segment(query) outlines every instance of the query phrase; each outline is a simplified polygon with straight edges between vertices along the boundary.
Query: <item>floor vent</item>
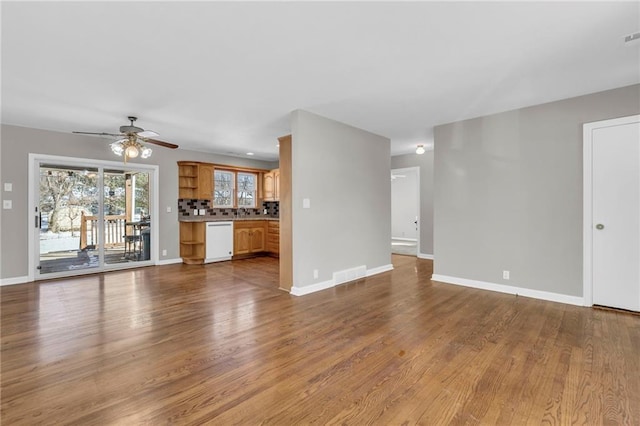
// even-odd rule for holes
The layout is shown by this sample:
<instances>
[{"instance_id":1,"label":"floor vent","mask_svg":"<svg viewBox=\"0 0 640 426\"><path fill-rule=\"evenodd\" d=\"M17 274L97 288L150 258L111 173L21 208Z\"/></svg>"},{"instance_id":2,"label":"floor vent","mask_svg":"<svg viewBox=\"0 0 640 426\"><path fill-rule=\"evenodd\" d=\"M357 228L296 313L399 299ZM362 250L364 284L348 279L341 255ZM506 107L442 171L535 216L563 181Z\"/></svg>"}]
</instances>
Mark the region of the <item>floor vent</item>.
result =
<instances>
[{"instance_id":1,"label":"floor vent","mask_svg":"<svg viewBox=\"0 0 640 426\"><path fill-rule=\"evenodd\" d=\"M362 265L357 267L341 271L335 272L333 274L333 278L335 286L336 285L366 277L366 266Z\"/></svg>"}]
</instances>

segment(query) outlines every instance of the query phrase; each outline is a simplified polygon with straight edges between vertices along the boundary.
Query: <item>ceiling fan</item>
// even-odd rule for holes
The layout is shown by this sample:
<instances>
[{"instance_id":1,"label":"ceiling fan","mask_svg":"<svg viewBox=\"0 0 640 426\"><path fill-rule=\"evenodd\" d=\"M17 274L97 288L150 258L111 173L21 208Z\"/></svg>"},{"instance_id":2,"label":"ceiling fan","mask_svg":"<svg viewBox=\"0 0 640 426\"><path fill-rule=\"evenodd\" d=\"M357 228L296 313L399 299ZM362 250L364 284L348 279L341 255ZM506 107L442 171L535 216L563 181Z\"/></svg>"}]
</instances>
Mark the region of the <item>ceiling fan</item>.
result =
<instances>
[{"instance_id":1,"label":"ceiling fan","mask_svg":"<svg viewBox=\"0 0 640 426\"><path fill-rule=\"evenodd\" d=\"M80 134L120 137L121 138L110 144L113 153L119 156L124 155L125 164L128 159L137 157L139 155L143 158L149 158L152 152L151 148L147 147L143 143L153 144L172 149L178 148L178 145L154 139L153 138L159 136L158 133L135 126L134 123L138 118L130 115L127 120L131 121L129 125L124 125L120 127L120 133L94 132L88 132L74 131L71 133Z\"/></svg>"}]
</instances>

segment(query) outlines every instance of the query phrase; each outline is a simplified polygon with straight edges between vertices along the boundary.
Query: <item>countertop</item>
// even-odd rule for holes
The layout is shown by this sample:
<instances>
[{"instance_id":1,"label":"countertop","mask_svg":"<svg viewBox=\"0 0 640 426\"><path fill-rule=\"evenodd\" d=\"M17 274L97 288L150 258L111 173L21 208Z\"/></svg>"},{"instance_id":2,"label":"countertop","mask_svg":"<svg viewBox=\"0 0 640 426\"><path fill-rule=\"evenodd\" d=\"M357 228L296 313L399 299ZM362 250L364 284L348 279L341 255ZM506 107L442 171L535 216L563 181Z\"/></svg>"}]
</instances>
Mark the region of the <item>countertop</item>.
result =
<instances>
[{"instance_id":1,"label":"countertop","mask_svg":"<svg viewBox=\"0 0 640 426\"><path fill-rule=\"evenodd\" d=\"M250 217L241 217L239 218L231 216L232 217L219 217L201 216L193 217L183 217L179 218L179 222L205 222L228 221L264 221L262 220L271 221L279 221L279 218L269 217L271 216L262 217L258 216Z\"/></svg>"}]
</instances>

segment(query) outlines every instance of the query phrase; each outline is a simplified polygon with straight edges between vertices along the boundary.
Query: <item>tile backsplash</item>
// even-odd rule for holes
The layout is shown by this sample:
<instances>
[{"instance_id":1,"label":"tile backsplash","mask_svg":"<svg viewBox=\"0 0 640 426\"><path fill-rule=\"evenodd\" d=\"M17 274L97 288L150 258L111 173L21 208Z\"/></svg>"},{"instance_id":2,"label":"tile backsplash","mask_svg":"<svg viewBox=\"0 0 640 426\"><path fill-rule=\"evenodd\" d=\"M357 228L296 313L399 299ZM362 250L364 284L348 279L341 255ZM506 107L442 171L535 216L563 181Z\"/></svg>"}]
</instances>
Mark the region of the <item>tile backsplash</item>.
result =
<instances>
[{"instance_id":1,"label":"tile backsplash","mask_svg":"<svg viewBox=\"0 0 640 426\"><path fill-rule=\"evenodd\" d=\"M266 201L262 203L262 208L258 208L246 209L242 208L238 209L232 208L213 208L211 200L193 199L178 199L178 215L182 218L192 218L231 219L237 217L236 212L241 217L253 217L258 218L262 217L275 218L279 218L279 201ZM194 215L193 212L195 209L200 210L205 209L205 215Z\"/></svg>"}]
</instances>

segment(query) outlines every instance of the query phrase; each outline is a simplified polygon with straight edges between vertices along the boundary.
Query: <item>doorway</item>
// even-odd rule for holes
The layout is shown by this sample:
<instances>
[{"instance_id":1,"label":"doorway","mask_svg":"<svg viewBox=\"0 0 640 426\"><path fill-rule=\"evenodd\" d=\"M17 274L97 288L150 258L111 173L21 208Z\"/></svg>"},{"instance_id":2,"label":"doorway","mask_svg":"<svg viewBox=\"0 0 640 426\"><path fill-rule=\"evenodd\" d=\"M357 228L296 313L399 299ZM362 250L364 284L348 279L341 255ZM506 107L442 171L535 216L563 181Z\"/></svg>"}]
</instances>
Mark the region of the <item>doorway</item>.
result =
<instances>
[{"instance_id":1,"label":"doorway","mask_svg":"<svg viewBox=\"0 0 640 426\"><path fill-rule=\"evenodd\" d=\"M391 250L392 254L397 254L413 256L417 257L420 250L419 238L420 232L419 208L420 204L419 173L419 167L409 167L411 168L391 169L391 212L392 224L391 229L392 233Z\"/></svg>"},{"instance_id":2,"label":"doorway","mask_svg":"<svg viewBox=\"0 0 640 426\"><path fill-rule=\"evenodd\" d=\"M598 305L640 312L640 115L584 124L584 253L584 297L586 306Z\"/></svg>"},{"instance_id":3,"label":"doorway","mask_svg":"<svg viewBox=\"0 0 640 426\"><path fill-rule=\"evenodd\" d=\"M91 273L112 269L119 269L153 264L152 254L156 227L152 221L152 212L157 211L155 199L152 194L157 177L157 166L145 166L69 158L32 155L30 163L32 179L30 201L30 211L34 212L34 224L30 238L32 244L30 259L31 270L35 280Z\"/></svg>"}]
</instances>

